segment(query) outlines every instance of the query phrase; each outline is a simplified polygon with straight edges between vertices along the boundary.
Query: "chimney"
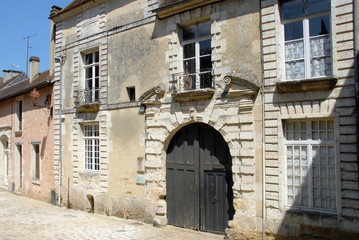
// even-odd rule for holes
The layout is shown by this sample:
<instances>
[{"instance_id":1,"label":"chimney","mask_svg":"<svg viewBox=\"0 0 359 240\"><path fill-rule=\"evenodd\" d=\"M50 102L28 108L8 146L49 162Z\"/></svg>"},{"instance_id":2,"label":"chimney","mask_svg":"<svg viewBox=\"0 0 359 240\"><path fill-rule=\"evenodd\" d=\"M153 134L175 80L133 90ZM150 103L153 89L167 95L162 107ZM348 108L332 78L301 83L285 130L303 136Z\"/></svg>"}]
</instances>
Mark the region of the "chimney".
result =
<instances>
[{"instance_id":1,"label":"chimney","mask_svg":"<svg viewBox=\"0 0 359 240\"><path fill-rule=\"evenodd\" d=\"M39 72L39 65L40 59L39 57L31 56L29 60L30 62L30 70L29 81L32 82L34 78Z\"/></svg>"},{"instance_id":2,"label":"chimney","mask_svg":"<svg viewBox=\"0 0 359 240\"><path fill-rule=\"evenodd\" d=\"M3 70L3 83L5 83L9 80L16 76L17 76L22 73L21 71L11 70Z\"/></svg>"},{"instance_id":3,"label":"chimney","mask_svg":"<svg viewBox=\"0 0 359 240\"><path fill-rule=\"evenodd\" d=\"M63 9L61 7L54 5L53 5L50 12L50 17L51 17L55 15L61 11Z\"/></svg>"}]
</instances>

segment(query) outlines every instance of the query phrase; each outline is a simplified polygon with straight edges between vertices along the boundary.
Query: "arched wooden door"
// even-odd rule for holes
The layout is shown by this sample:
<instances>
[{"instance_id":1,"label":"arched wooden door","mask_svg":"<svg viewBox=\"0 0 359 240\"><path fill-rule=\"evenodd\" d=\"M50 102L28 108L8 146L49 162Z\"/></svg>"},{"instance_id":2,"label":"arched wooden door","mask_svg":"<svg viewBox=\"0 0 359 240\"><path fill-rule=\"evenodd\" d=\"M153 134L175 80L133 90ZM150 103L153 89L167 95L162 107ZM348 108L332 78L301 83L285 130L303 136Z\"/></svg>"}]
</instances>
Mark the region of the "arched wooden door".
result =
<instances>
[{"instance_id":1,"label":"arched wooden door","mask_svg":"<svg viewBox=\"0 0 359 240\"><path fill-rule=\"evenodd\" d=\"M219 132L210 126L202 123L196 123L187 126L177 132L170 142L167 152L166 170L167 192L166 198L168 223L175 226L206 231L217 232L223 232L228 225L228 221L232 219L234 214L233 201L233 190L232 192L233 181L231 168L232 164L228 146Z\"/></svg>"}]
</instances>

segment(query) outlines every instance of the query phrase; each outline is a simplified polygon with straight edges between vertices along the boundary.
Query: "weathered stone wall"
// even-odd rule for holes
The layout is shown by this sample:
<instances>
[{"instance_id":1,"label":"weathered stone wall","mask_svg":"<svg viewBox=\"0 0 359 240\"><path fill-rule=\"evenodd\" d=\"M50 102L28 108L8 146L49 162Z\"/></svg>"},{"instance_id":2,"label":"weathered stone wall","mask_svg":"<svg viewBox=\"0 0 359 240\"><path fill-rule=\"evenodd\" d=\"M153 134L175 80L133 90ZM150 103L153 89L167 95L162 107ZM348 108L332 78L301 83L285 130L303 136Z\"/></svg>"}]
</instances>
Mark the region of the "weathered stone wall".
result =
<instances>
[{"instance_id":1,"label":"weathered stone wall","mask_svg":"<svg viewBox=\"0 0 359 240\"><path fill-rule=\"evenodd\" d=\"M213 127L222 134L229 147L233 163L232 168L234 183L234 205L236 212L234 218L226 232L228 238L237 239L241 236L258 236L261 230L261 191L262 147L261 143L262 125L261 97L258 91L261 80L259 29L259 4L248 1L228 1L221 3L211 4L181 13L156 22L156 25L167 30L168 48L166 52L166 58L168 69L168 84L164 85L165 92L163 96L157 95L145 101L146 107L146 154L145 160L146 182L146 221L159 225L167 225L166 206L166 151L171 139L178 130L189 124L199 122L207 124ZM212 61L216 86L214 94L206 100L199 100L183 97L180 102L176 101L176 94L172 92L172 85L176 84L177 79L173 79L171 74L176 74L182 72L180 33L181 26L204 20L211 21L212 47ZM244 80L230 86L226 85L225 76L237 77ZM243 35L243 29L252 29L248 34ZM257 89L251 89L249 83L256 85ZM238 95L237 89L243 93Z\"/></svg>"},{"instance_id":2,"label":"weathered stone wall","mask_svg":"<svg viewBox=\"0 0 359 240\"><path fill-rule=\"evenodd\" d=\"M272 0L261 0L261 9L264 81L265 141L265 176L266 180L265 191L266 198L265 203L266 210L265 225L267 235L279 235L296 238L305 237L327 239L333 235L325 235L329 232L335 232L336 238L345 232L357 231L359 216L358 208L359 204L357 151L356 144L356 127L354 78L353 39L353 6L351 0L331 0L331 32L333 51L333 74L338 80L333 89L317 91L309 91L289 93L281 93L276 84L284 80L283 27L281 23L278 1ZM310 118L332 118L336 121L337 141L337 165L338 173L337 190L338 188L337 199L339 207L334 215L313 212L305 213L293 212L285 203L285 157L283 147L284 135L282 123L288 119L306 119Z\"/></svg>"},{"instance_id":3,"label":"weathered stone wall","mask_svg":"<svg viewBox=\"0 0 359 240\"><path fill-rule=\"evenodd\" d=\"M234 205L236 212L227 232L228 237L234 239L244 234L256 236L261 230L262 207L261 203L262 181L262 119L260 87L261 81L261 71L259 21L259 3L251 1L239 1L231 0L210 4L177 14L162 20L156 19L152 10L158 6L158 1L147 1L141 0L125 4L121 1L105 1L89 10L84 7L84 11L56 21L55 55L62 55L66 57L64 65L57 64L55 70L55 79L60 81L60 70L62 70L61 80L63 84L62 156L63 162L59 165L59 116L55 115L56 146L55 151L55 178L59 180L59 168L62 164L62 188L61 193L63 203L76 208L125 217L140 219L159 225L166 224L166 203L164 199L166 192L166 149L173 135L181 128L191 123L200 122L210 125L220 132L229 146L233 163L232 168L234 183ZM182 71L180 55L181 49L179 38L181 26L204 20L211 21L212 47L212 61L214 72L215 89L212 96L199 100L187 99L176 102L172 87L174 83L172 75ZM82 54L98 49L100 56L100 71L101 105L98 111L81 112L76 109L73 102L74 92L83 87ZM81 127L85 123L98 123L100 127L100 171L92 172L84 171L84 158ZM147 106L145 115L137 115L141 102L129 102L126 87L135 87L136 99L155 86L160 86L163 90L161 94L144 99L141 103ZM60 86L58 81L55 87L56 114L59 110L60 96ZM140 181L142 172L136 164L139 159L144 159L145 182ZM244 35L244 29L248 30Z\"/></svg>"},{"instance_id":4,"label":"weathered stone wall","mask_svg":"<svg viewBox=\"0 0 359 240\"><path fill-rule=\"evenodd\" d=\"M135 87L136 99L147 90L161 82L156 66L162 60L157 58L160 47L158 38L152 41L154 14L150 11L157 5L156 1L132 1L126 5L121 1L102 1L99 5L82 6L82 11L70 14L64 19L55 20L56 28L55 55L64 56L66 60L61 66L58 62L55 66L55 79L62 81L63 96L61 100L63 105L62 118L62 163L59 164L60 155L58 154L60 142L59 119L58 113L55 118L56 143L55 174L58 182L61 165L61 194L63 204L75 208L87 210L93 210L89 198L93 198L95 212L137 219L143 219L144 205L144 189L143 174L138 169L138 160L144 158L144 116L138 115L139 101L130 102L126 87ZM84 89L83 55L94 51L99 51L100 57L100 105L99 109L84 111L77 109L74 100L76 96L76 91ZM94 123L99 124L100 130L100 171L88 171L84 169L83 124ZM59 112L60 96L60 85L57 81L55 93L56 113ZM148 63L143 64L140 60Z\"/></svg>"}]
</instances>

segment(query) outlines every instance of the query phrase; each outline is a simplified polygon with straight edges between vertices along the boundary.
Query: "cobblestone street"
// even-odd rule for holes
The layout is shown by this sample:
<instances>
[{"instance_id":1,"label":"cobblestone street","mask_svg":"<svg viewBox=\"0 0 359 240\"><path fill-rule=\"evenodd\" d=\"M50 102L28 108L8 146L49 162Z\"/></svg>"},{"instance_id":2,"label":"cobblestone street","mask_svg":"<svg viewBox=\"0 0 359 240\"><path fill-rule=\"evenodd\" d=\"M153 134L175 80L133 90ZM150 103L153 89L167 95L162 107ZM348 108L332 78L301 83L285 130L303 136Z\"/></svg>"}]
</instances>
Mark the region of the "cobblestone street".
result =
<instances>
[{"instance_id":1,"label":"cobblestone street","mask_svg":"<svg viewBox=\"0 0 359 240\"><path fill-rule=\"evenodd\" d=\"M219 235L198 232L169 226L162 228L155 228L150 225L135 221L122 219L114 217L109 217L102 215L92 214L82 211L57 207L49 204L0 190L0 239L3 240L41 240L47 239L66 240L74 239L79 240L89 240L96 239L100 240L113 239L122 239L126 240L135 239L174 239L179 240L183 239L190 240L214 240L223 239L223 236Z\"/></svg>"}]
</instances>

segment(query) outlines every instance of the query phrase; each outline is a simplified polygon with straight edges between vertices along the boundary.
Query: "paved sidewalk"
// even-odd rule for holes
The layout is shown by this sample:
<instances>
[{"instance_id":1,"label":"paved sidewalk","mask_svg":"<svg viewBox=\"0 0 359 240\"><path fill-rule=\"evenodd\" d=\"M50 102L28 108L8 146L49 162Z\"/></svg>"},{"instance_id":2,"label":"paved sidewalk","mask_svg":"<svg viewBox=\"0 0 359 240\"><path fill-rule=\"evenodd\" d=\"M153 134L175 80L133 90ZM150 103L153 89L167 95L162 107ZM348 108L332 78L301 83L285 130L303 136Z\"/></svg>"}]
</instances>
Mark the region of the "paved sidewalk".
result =
<instances>
[{"instance_id":1,"label":"paved sidewalk","mask_svg":"<svg viewBox=\"0 0 359 240\"><path fill-rule=\"evenodd\" d=\"M155 228L150 225L135 221L95 214L90 214L86 212L58 207L29 198L17 195L1 190L0 191L0 240L43 240L47 239L52 240L105 240L112 239L135 240L155 239L188 240L216 240L223 239L223 235L218 235L198 232L190 230L169 226L162 228Z\"/></svg>"}]
</instances>

